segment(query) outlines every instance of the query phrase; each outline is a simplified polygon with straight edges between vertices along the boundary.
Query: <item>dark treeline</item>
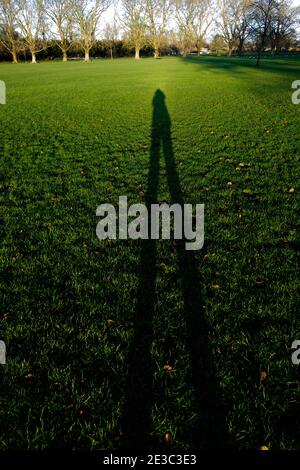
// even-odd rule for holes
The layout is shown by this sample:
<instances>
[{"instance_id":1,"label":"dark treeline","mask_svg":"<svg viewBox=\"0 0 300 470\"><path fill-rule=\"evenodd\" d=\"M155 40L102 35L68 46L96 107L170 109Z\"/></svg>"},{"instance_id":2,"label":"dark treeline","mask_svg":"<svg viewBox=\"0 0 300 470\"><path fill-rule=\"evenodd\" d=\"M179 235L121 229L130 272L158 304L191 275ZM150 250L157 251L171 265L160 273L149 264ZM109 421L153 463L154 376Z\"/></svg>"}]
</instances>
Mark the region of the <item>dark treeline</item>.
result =
<instances>
[{"instance_id":1,"label":"dark treeline","mask_svg":"<svg viewBox=\"0 0 300 470\"><path fill-rule=\"evenodd\" d=\"M105 41L97 40L90 52L90 58L93 59L99 58L106 59L129 57L134 57L134 52L124 40L118 40L113 44L112 51ZM62 53L60 48L53 39L49 41L46 41L45 48L38 53L38 59L49 61L62 59ZM84 60L84 55L80 48L74 47L68 51L68 60ZM161 56L179 55L180 53L176 45L171 45L163 48L160 52ZM20 51L18 53L18 62L31 62L31 55L24 45L24 48L20 47ZM0 61L11 61L11 55L0 43ZM149 57L153 56L153 49L148 46L144 46L140 52L140 57Z\"/></svg>"},{"instance_id":2,"label":"dark treeline","mask_svg":"<svg viewBox=\"0 0 300 470\"><path fill-rule=\"evenodd\" d=\"M134 57L134 52L125 41L121 40L116 41L111 52L111 50L104 41L98 40L91 50L90 55L91 60L96 59L110 59L130 57ZM61 61L62 57L61 50L55 41L47 41L45 49L38 53L38 59L45 61ZM206 44L206 49L210 55L229 55L229 52L223 42L220 42L218 37L214 37L211 42ZM300 57L300 47L296 41L294 44L289 44L275 55L295 56ZM161 49L160 56L176 56L181 55L179 48L175 45L171 45ZM84 53L79 49L75 47L68 50L68 60L84 60ZM18 54L18 62L31 62L31 53L24 47ZM241 54L236 51L230 55L244 55L245 56L257 54L257 49L248 43ZM11 62L11 55L4 47L0 45L0 61ZM140 52L140 58L152 57L154 52L150 46L144 46ZM275 56L270 49L263 54L266 56ZM196 51L191 51L191 53L196 53Z\"/></svg>"}]
</instances>

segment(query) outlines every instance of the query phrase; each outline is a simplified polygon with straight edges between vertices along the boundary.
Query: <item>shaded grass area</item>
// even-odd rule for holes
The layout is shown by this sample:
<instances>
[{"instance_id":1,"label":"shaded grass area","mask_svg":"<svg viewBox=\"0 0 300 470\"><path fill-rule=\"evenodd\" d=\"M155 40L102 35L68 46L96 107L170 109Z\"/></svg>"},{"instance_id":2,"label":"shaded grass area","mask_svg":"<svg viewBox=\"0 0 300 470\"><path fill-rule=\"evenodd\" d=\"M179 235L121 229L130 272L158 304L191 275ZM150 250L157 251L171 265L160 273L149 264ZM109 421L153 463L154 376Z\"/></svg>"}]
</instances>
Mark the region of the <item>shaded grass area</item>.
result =
<instances>
[{"instance_id":1,"label":"shaded grass area","mask_svg":"<svg viewBox=\"0 0 300 470\"><path fill-rule=\"evenodd\" d=\"M291 82L300 78L299 60L270 60L260 69L255 68L252 59L193 57L185 59L99 61L89 64L0 65L0 79L5 80L8 92L7 106L0 106L1 272L0 338L6 342L8 353L7 366L0 368L0 448L40 448L113 449L125 447L163 448L165 432L172 434L171 447L184 449L213 447L256 448L264 443L275 449L299 448L299 369L291 364L291 343L299 337L299 108L291 104ZM204 250L191 259L173 242L98 241L95 234L97 206L105 201L117 205L119 196L128 195L129 203L158 201L206 204L206 240ZM166 98L153 106L153 98L159 89Z\"/></svg>"}]
</instances>

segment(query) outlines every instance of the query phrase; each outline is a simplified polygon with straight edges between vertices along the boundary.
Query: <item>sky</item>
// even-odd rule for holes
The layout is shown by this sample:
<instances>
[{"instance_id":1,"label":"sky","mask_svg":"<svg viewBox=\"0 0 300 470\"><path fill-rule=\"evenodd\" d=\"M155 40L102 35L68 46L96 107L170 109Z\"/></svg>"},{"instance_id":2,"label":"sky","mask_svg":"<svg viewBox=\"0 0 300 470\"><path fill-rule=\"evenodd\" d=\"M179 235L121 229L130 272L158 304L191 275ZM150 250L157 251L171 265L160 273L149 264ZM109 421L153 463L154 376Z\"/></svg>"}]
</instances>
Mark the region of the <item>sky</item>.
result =
<instances>
[{"instance_id":1,"label":"sky","mask_svg":"<svg viewBox=\"0 0 300 470\"><path fill-rule=\"evenodd\" d=\"M102 18L102 25L104 25L107 23L113 22L112 21L114 17L114 16L115 7L116 9L117 12L118 8L117 8L112 5L104 14ZM300 8L300 0L294 0L293 3L294 6L299 6ZM113 5L114 3L117 5L119 3L118 0L113 0ZM299 29L300 31L300 28Z\"/></svg>"}]
</instances>

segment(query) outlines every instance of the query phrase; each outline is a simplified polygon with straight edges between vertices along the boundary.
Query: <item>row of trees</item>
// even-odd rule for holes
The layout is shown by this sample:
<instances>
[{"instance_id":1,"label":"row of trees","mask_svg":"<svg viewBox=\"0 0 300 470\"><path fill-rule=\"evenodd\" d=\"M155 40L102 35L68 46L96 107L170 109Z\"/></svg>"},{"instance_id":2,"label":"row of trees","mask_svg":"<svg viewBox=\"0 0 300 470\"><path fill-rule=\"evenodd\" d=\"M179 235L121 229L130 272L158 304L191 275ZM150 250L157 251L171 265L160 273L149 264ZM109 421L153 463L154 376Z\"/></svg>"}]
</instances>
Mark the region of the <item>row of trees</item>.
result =
<instances>
[{"instance_id":1,"label":"row of trees","mask_svg":"<svg viewBox=\"0 0 300 470\"><path fill-rule=\"evenodd\" d=\"M224 39L230 54L236 51L242 52L246 41L249 39L254 41L258 56L257 62L259 65L261 54L269 46L273 53L279 52L284 46L292 42L296 37L296 29L299 24L299 8L294 8L291 1L265 0L220 0L220 15L218 23L221 34Z\"/></svg>"},{"instance_id":2,"label":"row of trees","mask_svg":"<svg viewBox=\"0 0 300 470\"><path fill-rule=\"evenodd\" d=\"M295 37L297 24L299 24L299 8L293 8L291 0L119 0L113 20L103 28L101 22L104 13L111 4L112 0L0 0L0 43L11 55L14 63L18 62L18 54L25 49L31 52L32 63L36 63L37 54L48 46L50 38L61 51L63 61L67 61L69 51L75 47L83 50L85 62L89 61L91 51L100 35L106 42L112 54L114 44L122 38L128 47L134 49L136 59L139 59L141 50L146 46L152 48L155 59L159 57L161 49L171 43L178 48L184 56L194 49L199 53L206 43L208 34L215 30L219 39L225 44L230 54L243 51L246 41L252 41L258 53L258 65L262 52L269 46L273 52L277 52Z\"/></svg>"}]
</instances>

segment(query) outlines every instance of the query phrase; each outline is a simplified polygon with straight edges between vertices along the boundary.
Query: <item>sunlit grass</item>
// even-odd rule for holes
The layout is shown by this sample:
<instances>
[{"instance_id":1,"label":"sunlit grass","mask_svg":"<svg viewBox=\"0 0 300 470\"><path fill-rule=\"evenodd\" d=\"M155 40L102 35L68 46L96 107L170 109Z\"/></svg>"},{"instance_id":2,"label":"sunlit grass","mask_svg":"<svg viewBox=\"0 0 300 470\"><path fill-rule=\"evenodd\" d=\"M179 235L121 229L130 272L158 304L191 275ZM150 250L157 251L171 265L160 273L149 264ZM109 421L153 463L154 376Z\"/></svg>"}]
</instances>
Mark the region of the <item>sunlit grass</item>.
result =
<instances>
[{"instance_id":1,"label":"sunlit grass","mask_svg":"<svg viewBox=\"0 0 300 470\"><path fill-rule=\"evenodd\" d=\"M7 83L7 104L0 107L0 195L1 273L0 338L7 344L7 366L0 367L0 448L32 448L63 447L83 449L113 449L121 446L124 438L122 421L127 392L129 352L134 333L141 244L133 241L101 242L96 237L96 207L104 201L117 205L119 196L128 195L129 203L142 202L147 189L153 97L157 88L163 91L172 123L172 140L177 171L186 202L206 205L206 248L196 256L201 282L201 296L209 328L208 337L219 401L223 404L230 445L240 448L257 448L265 444L271 449L299 447L299 371L291 362L291 344L299 337L299 188L300 174L299 108L291 103L291 82L300 78L300 62L295 60L268 61L258 70L251 59L205 58L185 59L96 61L90 64L74 63L41 63L36 66L0 64L0 79ZM184 450L203 444L203 436L197 434L198 423L206 419L198 413L198 396L191 379L192 360L187 343L187 326L183 313L183 298L174 251L170 242L158 242L155 305L150 354L153 384L149 447L157 447L166 432L171 432L173 446ZM171 201L163 156L161 160L159 201ZM261 381L261 372L266 372L268 377Z\"/></svg>"}]
</instances>

